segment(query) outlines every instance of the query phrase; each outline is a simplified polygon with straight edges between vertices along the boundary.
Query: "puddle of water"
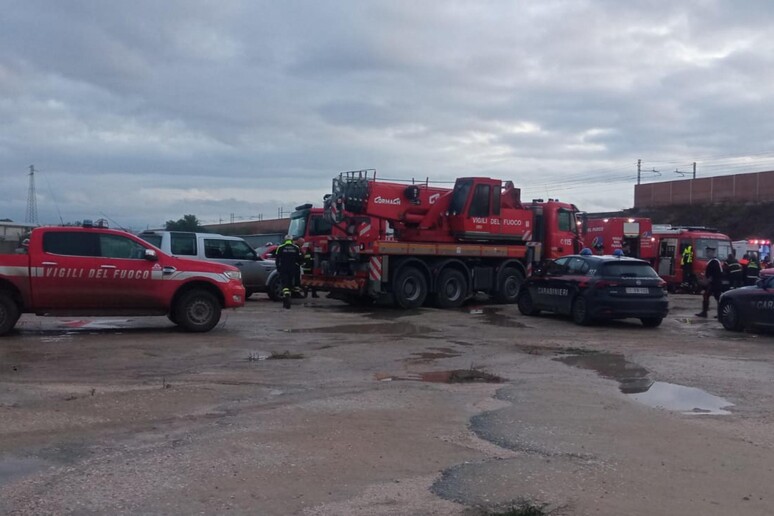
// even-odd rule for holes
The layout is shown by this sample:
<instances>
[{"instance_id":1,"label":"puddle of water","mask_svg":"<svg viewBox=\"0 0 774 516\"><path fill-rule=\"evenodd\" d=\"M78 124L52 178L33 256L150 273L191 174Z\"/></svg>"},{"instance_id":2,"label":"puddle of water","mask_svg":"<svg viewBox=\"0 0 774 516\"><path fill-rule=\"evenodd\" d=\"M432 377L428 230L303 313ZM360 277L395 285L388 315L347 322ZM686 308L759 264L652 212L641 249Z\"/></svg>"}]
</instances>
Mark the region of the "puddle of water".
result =
<instances>
[{"instance_id":1,"label":"puddle of water","mask_svg":"<svg viewBox=\"0 0 774 516\"><path fill-rule=\"evenodd\" d=\"M430 347L427 349L444 353L451 353L460 354L460 352L459 351L452 348L446 347Z\"/></svg>"},{"instance_id":2,"label":"puddle of water","mask_svg":"<svg viewBox=\"0 0 774 516\"><path fill-rule=\"evenodd\" d=\"M376 373L374 377L378 381L391 381L395 380L412 381L418 381L434 383L501 383L505 381L503 378L483 371L472 369L457 369L459 370L435 371L425 372L404 376L394 376L384 373Z\"/></svg>"},{"instance_id":3,"label":"puddle of water","mask_svg":"<svg viewBox=\"0 0 774 516\"><path fill-rule=\"evenodd\" d=\"M495 326L509 328L526 328L526 325L509 317L501 312L502 308L490 307L472 307L466 310L470 315L482 315L487 324Z\"/></svg>"},{"instance_id":4,"label":"puddle of water","mask_svg":"<svg viewBox=\"0 0 774 516\"><path fill-rule=\"evenodd\" d=\"M409 335L432 332L431 328L424 327L408 323L373 323L371 324L351 324L323 327L295 329L291 329L289 333L324 333L367 334Z\"/></svg>"},{"instance_id":5,"label":"puddle of water","mask_svg":"<svg viewBox=\"0 0 774 516\"><path fill-rule=\"evenodd\" d=\"M0 486L9 484L15 480L36 472L50 466L48 462L38 458L0 457Z\"/></svg>"},{"instance_id":6,"label":"puddle of water","mask_svg":"<svg viewBox=\"0 0 774 516\"><path fill-rule=\"evenodd\" d=\"M504 381L502 378L492 374L473 369L459 369L461 370L437 371L420 373L421 380L425 382L444 383L500 383Z\"/></svg>"},{"instance_id":7,"label":"puddle of water","mask_svg":"<svg viewBox=\"0 0 774 516\"><path fill-rule=\"evenodd\" d=\"M598 353L592 354L562 356L554 359L568 365L594 371L601 376L605 378L618 381L621 392L628 394L633 394L647 391L653 385L653 380L649 378L649 371L635 363L627 361L623 354L611 353Z\"/></svg>"},{"instance_id":8,"label":"puddle of water","mask_svg":"<svg viewBox=\"0 0 774 516\"><path fill-rule=\"evenodd\" d=\"M428 348L436 351L420 352L412 353L411 356L410 361L426 361L438 359L457 357L462 354L450 348Z\"/></svg>"},{"instance_id":9,"label":"puddle of water","mask_svg":"<svg viewBox=\"0 0 774 516\"><path fill-rule=\"evenodd\" d=\"M598 353L594 354L564 356L553 359L569 365L594 371L602 377L618 381L620 391L630 396L633 400L651 407L662 408L687 414L728 415L729 411L722 409L734 405L724 399L697 388L663 382L655 382L650 378L648 370L637 364L626 360L624 355L616 353Z\"/></svg>"},{"instance_id":10,"label":"puddle of water","mask_svg":"<svg viewBox=\"0 0 774 516\"><path fill-rule=\"evenodd\" d=\"M708 393L701 389L663 382L656 382L645 392L631 395L632 399L649 406L680 412L686 414L727 415L732 413L723 409L734 405L723 398Z\"/></svg>"},{"instance_id":11,"label":"puddle of water","mask_svg":"<svg viewBox=\"0 0 774 516\"><path fill-rule=\"evenodd\" d=\"M422 313L422 309L415 309L409 310L399 309L392 306L381 306L377 305L363 306L354 306L345 304L339 305L325 305L309 304L308 307L316 311L325 312L341 312L346 313L361 314L365 316L369 319L389 321L394 321L405 317L418 315Z\"/></svg>"}]
</instances>

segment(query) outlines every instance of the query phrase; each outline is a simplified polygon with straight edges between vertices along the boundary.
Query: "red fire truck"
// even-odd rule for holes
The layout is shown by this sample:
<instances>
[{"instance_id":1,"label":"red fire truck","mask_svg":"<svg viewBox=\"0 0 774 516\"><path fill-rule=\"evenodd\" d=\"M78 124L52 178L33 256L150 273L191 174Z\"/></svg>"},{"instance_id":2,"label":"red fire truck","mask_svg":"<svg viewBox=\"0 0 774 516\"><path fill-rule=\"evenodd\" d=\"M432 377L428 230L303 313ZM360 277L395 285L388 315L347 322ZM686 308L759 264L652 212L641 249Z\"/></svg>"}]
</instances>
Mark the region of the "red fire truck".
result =
<instances>
[{"instance_id":1,"label":"red fire truck","mask_svg":"<svg viewBox=\"0 0 774 516\"><path fill-rule=\"evenodd\" d=\"M586 220L584 240L585 246L591 249L595 254L610 255L617 249L621 249L625 255L651 261L655 258L656 254L655 240L652 233L653 226L649 218L633 218L613 217L611 218L590 218Z\"/></svg>"},{"instance_id":2,"label":"red fire truck","mask_svg":"<svg viewBox=\"0 0 774 516\"><path fill-rule=\"evenodd\" d=\"M326 199L325 212L335 226L327 245L316 245L313 272L303 277L303 285L333 292L335 296L350 301L375 300L389 295L402 308L415 308L430 300L439 307L458 307L474 292L486 292L502 303L515 303L521 283L531 267L544 260L580 251L578 209L573 205L552 199L521 203L519 190L509 181L478 177L459 178L453 188L431 186L428 181L410 184L378 180L373 169L343 173L333 180L333 194Z\"/></svg>"},{"instance_id":3,"label":"red fire truck","mask_svg":"<svg viewBox=\"0 0 774 516\"><path fill-rule=\"evenodd\" d=\"M671 291L680 288L692 292L699 291L709 259L707 248L713 248L717 258L724 261L733 251L731 239L715 229L703 227L690 226L653 225L653 234L657 255L654 262L654 267L658 273L667 283ZM684 278L682 263L683 252L689 245L693 249L693 259L691 267L692 278Z\"/></svg>"}]
</instances>

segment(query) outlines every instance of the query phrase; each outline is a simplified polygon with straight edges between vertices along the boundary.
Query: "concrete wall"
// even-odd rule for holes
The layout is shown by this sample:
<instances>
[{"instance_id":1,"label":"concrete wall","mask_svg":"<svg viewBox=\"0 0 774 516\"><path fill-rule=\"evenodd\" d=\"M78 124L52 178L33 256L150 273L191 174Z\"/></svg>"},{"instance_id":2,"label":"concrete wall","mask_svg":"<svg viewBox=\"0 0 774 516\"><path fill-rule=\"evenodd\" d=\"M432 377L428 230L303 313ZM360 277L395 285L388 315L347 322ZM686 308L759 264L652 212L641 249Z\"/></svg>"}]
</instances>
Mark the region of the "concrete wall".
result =
<instances>
[{"instance_id":1,"label":"concrete wall","mask_svg":"<svg viewBox=\"0 0 774 516\"><path fill-rule=\"evenodd\" d=\"M635 185L635 193L634 208L640 208L680 205L701 204L728 202L769 202L774 201L774 171L762 172L675 181Z\"/></svg>"}]
</instances>

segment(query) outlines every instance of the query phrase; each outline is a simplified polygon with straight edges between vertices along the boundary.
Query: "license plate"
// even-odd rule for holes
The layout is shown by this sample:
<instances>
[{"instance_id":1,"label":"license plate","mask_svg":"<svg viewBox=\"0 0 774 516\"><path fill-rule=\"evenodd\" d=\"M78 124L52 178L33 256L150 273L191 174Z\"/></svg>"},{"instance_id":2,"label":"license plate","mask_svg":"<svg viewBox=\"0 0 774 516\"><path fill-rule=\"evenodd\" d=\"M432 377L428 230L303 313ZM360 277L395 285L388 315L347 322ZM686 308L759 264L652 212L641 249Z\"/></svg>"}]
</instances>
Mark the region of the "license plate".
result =
<instances>
[{"instance_id":1,"label":"license plate","mask_svg":"<svg viewBox=\"0 0 774 516\"><path fill-rule=\"evenodd\" d=\"M626 287L625 292L628 294L648 294L650 290L646 287Z\"/></svg>"}]
</instances>

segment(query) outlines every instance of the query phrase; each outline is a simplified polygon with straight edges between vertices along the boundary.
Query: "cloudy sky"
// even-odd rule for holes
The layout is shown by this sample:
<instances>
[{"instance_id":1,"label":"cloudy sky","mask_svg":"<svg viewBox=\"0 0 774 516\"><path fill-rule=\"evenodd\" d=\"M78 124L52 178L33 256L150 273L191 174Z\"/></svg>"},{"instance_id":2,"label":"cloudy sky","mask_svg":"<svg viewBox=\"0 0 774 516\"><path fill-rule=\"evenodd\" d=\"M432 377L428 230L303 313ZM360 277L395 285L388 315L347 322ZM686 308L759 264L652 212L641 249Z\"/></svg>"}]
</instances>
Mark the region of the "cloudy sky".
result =
<instances>
[{"instance_id":1,"label":"cloudy sky","mask_svg":"<svg viewBox=\"0 0 774 516\"><path fill-rule=\"evenodd\" d=\"M107 216L125 226L144 229L192 212L205 222L262 216L269 219L301 202L319 202L336 172L373 167L384 177L447 180L466 175L486 175L513 180L527 198L557 196L589 211L631 207L637 159L642 159L645 181L675 179L697 160L699 176L774 169L774 38L774 4L767 1L468 1L444 1L74 0L0 0L0 218L25 219L29 165L35 165L39 220L46 224Z\"/></svg>"}]
</instances>

